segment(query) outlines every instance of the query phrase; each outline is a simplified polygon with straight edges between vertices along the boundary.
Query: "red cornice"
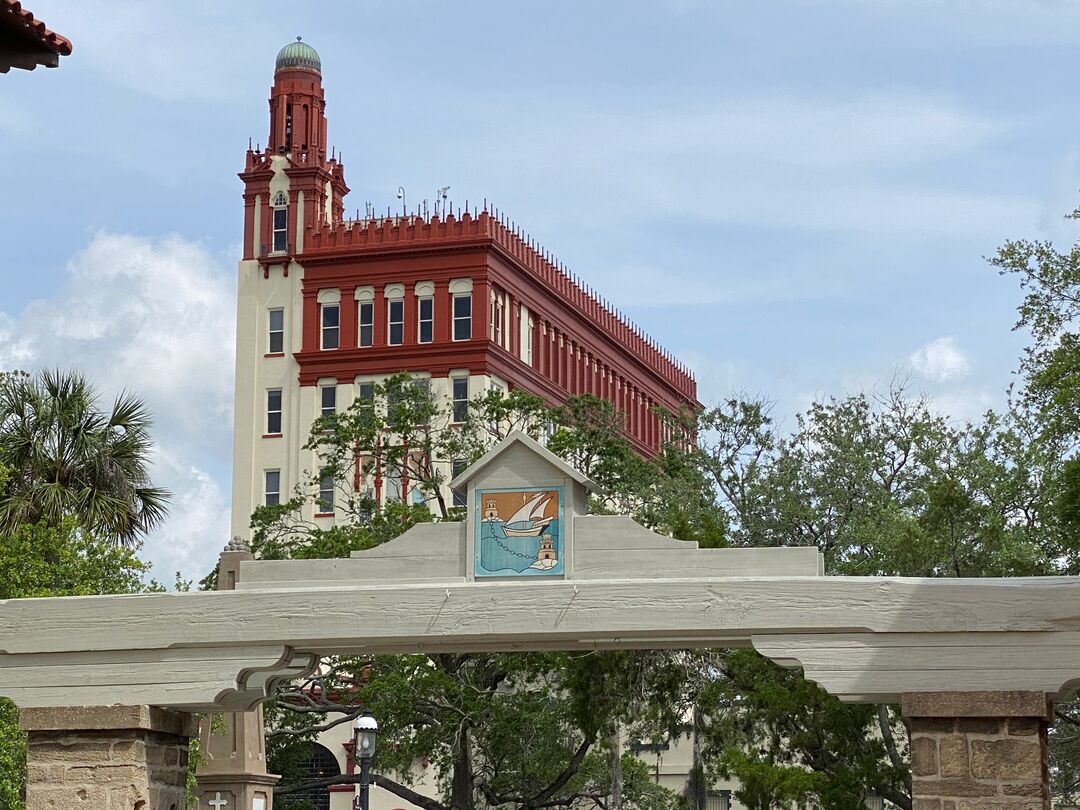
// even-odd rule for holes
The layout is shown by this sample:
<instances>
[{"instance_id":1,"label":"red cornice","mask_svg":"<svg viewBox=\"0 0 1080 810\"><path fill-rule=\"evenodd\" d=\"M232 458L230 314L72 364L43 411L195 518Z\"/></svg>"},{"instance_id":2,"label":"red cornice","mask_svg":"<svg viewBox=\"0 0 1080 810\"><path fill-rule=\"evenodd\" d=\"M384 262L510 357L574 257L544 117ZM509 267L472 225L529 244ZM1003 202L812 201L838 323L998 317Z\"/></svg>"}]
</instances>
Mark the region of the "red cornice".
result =
<instances>
[{"instance_id":1,"label":"red cornice","mask_svg":"<svg viewBox=\"0 0 1080 810\"><path fill-rule=\"evenodd\" d=\"M406 216L356 222L344 222L309 228L305 238L305 254L299 258L302 263L346 263L380 255L421 255L425 253L480 248L495 256L506 269L505 276L521 276L533 279L533 287L543 291L554 321L572 313L578 328L595 337L603 335L603 344L619 346L620 353L635 358L635 364L647 368L650 375L658 376L690 402L696 402L696 384L690 371L641 331L576 280L541 249L503 218L485 210L476 215L467 212L462 216L432 217ZM485 267L495 262L485 261Z\"/></svg>"},{"instance_id":2,"label":"red cornice","mask_svg":"<svg viewBox=\"0 0 1080 810\"><path fill-rule=\"evenodd\" d=\"M470 341L340 349L327 351L298 352L293 355L300 367L298 376L301 386L315 385L319 378L336 378L339 382L351 380L358 376L391 374L403 371L429 371L434 376L446 376L451 369L467 368L472 374L483 374L487 367L487 356L492 344L487 339L475 339Z\"/></svg>"}]
</instances>

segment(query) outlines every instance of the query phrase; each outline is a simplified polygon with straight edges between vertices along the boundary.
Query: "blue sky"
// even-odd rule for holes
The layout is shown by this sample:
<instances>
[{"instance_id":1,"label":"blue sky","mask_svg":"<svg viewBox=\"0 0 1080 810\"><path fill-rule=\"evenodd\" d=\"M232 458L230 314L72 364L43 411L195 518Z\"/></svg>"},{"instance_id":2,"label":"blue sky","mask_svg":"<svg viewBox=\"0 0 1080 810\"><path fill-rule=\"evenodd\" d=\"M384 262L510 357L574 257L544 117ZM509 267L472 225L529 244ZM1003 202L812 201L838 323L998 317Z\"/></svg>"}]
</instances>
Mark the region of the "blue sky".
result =
<instances>
[{"instance_id":1,"label":"blue sky","mask_svg":"<svg viewBox=\"0 0 1080 810\"><path fill-rule=\"evenodd\" d=\"M248 140L266 142L268 94L276 51L299 33L322 54L331 143L344 152L350 209L393 204L400 184L413 204L447 184L455 202L492 200L577 273L696 370L705 403L739 392L768 396L783 420L815 399L883 386L899 376L957 420L1000 403L1024 340L1011 331L1020 292L984 263L1004 238L1044 238L1071 244L1076 230L1061 217L1080 203L1080 114L1074 73L1080 54L1080 5L1064 2L795 1L505 2L116 2L32 0L31 11L75 44L59 69L0 75L0 241L6 254L0 303L0 368L60 365L82 368L109 394L125 386L147 398L158 419L157 476L177 493L172 518L145 548L160 577L203 575L227 539L235 266L242 223L240 171Z\"/></svg>"}]
</instances>

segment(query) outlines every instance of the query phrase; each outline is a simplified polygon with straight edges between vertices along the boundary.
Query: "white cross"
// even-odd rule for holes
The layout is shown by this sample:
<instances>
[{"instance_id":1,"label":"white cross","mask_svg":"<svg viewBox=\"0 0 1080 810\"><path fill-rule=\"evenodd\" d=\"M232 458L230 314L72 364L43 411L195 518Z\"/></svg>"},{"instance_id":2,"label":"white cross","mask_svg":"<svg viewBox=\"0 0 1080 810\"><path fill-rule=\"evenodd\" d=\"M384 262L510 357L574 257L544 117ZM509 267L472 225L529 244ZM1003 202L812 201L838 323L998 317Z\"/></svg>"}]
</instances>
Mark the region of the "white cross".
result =
<instances>
[{"instance_id":1,"label":"white cross","mask_svg":"<svg viewBox=\"0 0 1080 810\"><path fill-rule=\"evenodd\" d=\"M220 810L228 804L228 800L222 799L220 792L216 792L215 799L208 802L208 805L216 810Z\"/></svg>"}]
</instances>

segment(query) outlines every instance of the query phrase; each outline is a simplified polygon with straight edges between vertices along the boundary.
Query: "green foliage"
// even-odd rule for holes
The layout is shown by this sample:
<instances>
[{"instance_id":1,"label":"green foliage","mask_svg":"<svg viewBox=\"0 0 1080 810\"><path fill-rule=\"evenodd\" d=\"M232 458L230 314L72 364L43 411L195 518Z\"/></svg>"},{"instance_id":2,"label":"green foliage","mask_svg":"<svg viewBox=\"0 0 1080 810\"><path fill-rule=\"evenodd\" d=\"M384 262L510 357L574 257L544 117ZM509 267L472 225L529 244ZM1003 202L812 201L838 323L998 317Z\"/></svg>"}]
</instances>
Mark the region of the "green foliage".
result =
<instances>
[{"instance_id":1,"label":"green foliage","mask_svg":"<svg viewBox=\"0 0 1080 810\"><path fill-rule=\"evenodd\" d=\"M706 758L720 775L737 777L742 787L737 796L749 807L771 808L787 802L833 810L843 810L860 805L863 797L870 791L889 797L902 797L910 789L902 762L891 762L878 723L878 708L870 705L844 705L794 670L782 669L751 650L733 650L723 654L723 676L702 694L703 709L710 721L705 728Z\"/></svg>"},{"instance_id":2,"label":"green foliage","mask_svg":"<svg viewBox=\"0 0 1080 810\"><path fill-rule=\"evenodd\" d=\"M162 521L167 511L168 492L153 486L149 480L150 418L141 400L127 394L120 395L107 412L98 408L96 393L90 383L78 373L44 371L35 376L19 373L0 374L0 462L10 470L0 496L0 532L11 532L24 525L44 523L58 527L71 518L92 535L122 543L132 543Z\"/></svg>"},{"instance_id":3,"label":"green foliage","mask_svg":"<svg viewBox=\"0 0 1080 810\"><path fill-rule=\"evenodd\" d=\"M0 373L0 599L133 593L163 590L161 585L148 578L150 566L137 558L141 536L164 517L166 494L148 482L149 419L140 401L126 395L119 398L109 413L98 412L92 387L80 375L44 372L35 378L21 373ZM0 698L0 810L24 810L26 737L18 728L18 709L9 701Z\"/></svg>"},{"instance_id":4,"label":"green foliage","mask_svg":"<svg viewBox=\"0 0 1080 810\"><path fill-rule=\"evenodd\" d=\"M18 724L18 708L7 698L0 698L0 810L23 810L24 804L23 796L25 788L26 756L26 737L20 730Z\"/></svg>"},{"instance_id":5,"label":"green foliage","mask_svg":"<svg viewBox=\"0 0 1080 810\"><path fill-rule=\"evenodd\" d=\"M1080 351L1080 242L1066 252L1058 251L1050 241L1007 241L989 261L1000 273L1017 276L1025 296L1018 310L1019 316L1015 328L1030 330L1034 343L1027 348L1021 366L1025 379L1024 398L1039 414L1043 435L1069 438L1070 449L1075 450L1080 434ZM1070 215L1070 219L1080 219L1079 209Z\"/></svg>"},{"instance_id":6,"label":"green foliage","mask_svg":"<svg viewBox=\"0 0 1080 810\"><path fill-rule=\"evenodd\" d=\"M1017 443L1039 476L1040 485L1034 493L1028 509L1045 537L1045 554L1058 562L1065 573L1080 573L1080 458L1076 455L1080 444L1080 241L1064 252L1047 241L1008 240L989 261L1003 275L1015 275L1024 294L1014 329L1029 329L1032 339L1021 361L1022 386L1013 409L1024 430L1017 432ZM1054 798L1067 805L1080 801L1080 702L1074 699L1061 703L1056 710L1059 721L1051 733L1051 778ZM1080 220L1080 209L1068 217Z\"/></svg>"},{"instance_id":7,"label":"green foliage","mask_svg":"<svg viewBox=\"0 0 1080 810\"><path fill-rule=\"evenodd\" d=\"M0 599L58 596L75 596L140 592L161 587L155 583L145 584L151 566L136 557L139 546L119 546L93 537L75 528L74 521L69 519L60 528L41 524L20 526L8 534L0 536Z\"/></svg>"}]
</instances>

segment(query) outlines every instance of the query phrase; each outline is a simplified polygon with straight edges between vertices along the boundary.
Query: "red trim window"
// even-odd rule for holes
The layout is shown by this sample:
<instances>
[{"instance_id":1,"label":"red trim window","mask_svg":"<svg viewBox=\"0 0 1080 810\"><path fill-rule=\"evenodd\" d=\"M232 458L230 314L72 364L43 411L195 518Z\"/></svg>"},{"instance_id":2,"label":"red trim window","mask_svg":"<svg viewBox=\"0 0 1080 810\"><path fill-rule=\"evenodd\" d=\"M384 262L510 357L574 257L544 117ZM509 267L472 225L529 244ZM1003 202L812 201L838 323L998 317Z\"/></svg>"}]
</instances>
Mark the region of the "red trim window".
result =
<instances>
[{"instance_id":1,"label":"red trim window","mask_svg":"<svg viewBox=\"0 0 1080 810\"><path fill-rule=\"evenodd\" d=\"M374 303L369 301L359 302L358 309L358 347L369 347L373 346L374 331Z\"/></svg>"},{"instance_id":2,"label":"red trim window","mask_svg":"<svg viewBox=\"0 0 1080 810\"><path fill-rule=\"evenodd\" d=\"M417 299L418 309L418 343L431 343L433 339L434 305L434 299L431 297L422 297Z\"/></svg>"},{"instance_id":3,"label":"red trim window","mask_svg":"<svg viewBox=\"0 0 1080 810\"><path fill-rule=\"evenodd\" d=\"M281 435L282 431L282 389L268 389L266 401L266 435Z\"/></svg>"},{"instance_id":4,"label":"red trim window","mask_svg":"<svg viewBox=\"0 0 1080 810\"><path fill-rule=\"evenodd\" d=\"M321 329L321 349L326 350L339 349L340 341L340 306L336 303L332 304L322 304L320 317Z\"/></svg>"},{"instance_id":5,"label":"red trim window","mask_svg":"<svg viewBox=\"0 0 1080 810\"><path fill-rule=\"evenodd\" d=\"M388 345L402 345L404 341L404 300L400 298L388 300Z\"/></svg>"},{"instance_id":6,"label":"red trim window","mask_svg":"<svg viewBox=\"0 0 1080 810\"><path fill-rule=\"evenodd\" d=\"M472 313L472 293L453 295L453 341L466 341L471 339Z\"/></svg>"},{"instance_id":7,"label":"red trim window","mask_svg":"<svg viewBox=\"0 0 1080 810\"><path fill-rule=\"evenodd\" d=\"M267 349L269 354L282 354L284 351L284 309L278 308L268 310L268 340Z\"/></svg>"}]
</instances>

